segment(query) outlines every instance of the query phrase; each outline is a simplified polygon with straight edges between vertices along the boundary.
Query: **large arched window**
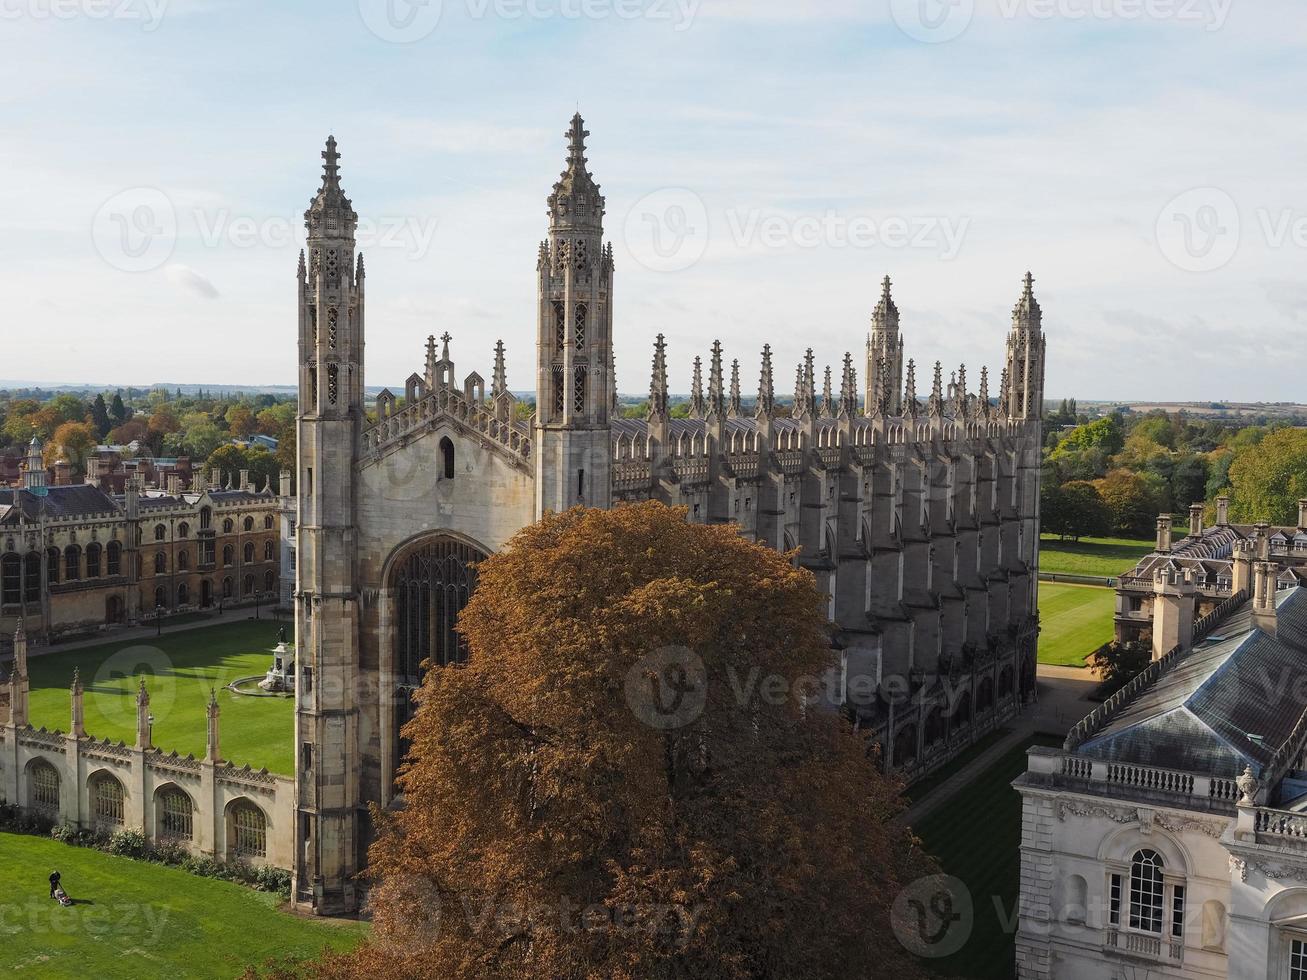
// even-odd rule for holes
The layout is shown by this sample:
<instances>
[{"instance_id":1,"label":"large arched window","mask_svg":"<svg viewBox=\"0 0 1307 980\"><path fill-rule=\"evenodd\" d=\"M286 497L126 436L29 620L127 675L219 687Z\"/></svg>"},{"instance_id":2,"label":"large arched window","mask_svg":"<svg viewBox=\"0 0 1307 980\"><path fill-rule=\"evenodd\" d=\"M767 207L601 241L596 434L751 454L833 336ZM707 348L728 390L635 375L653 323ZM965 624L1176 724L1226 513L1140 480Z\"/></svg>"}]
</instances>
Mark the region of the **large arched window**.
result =
<instances>
[{"instance_id":1,"label":"large arched window","mask_svg":"<svg viewBox=\"0 0 1307 980\"><path fill-rule=\"evenodd\" d=\"M188 841L193 840L193 807L190 797L176 786L170 785L160 789L156 796L157 836L165 840Z\"/></svg>"},{"instance_id":2,"label":"large arched window","mask_svg":"<svg viewBox=\"0 0 1307 980\"><path fill-rule=\"evenodd\" d=\"M189 524L186 522L182 522L178 527L178 538L187 538L189 534Z\"/></svg>"},{"instance_id":3,"label":"large arched window","mask_svg":"<svg viewBox=\"0 0 1307 980\"><path fill-rule=\"evenodd\" d=\"M444 480L453 480L455 477L455 450L452 442L447 436L440 440L439 446L442 462L442 472Z\"/></svg>"},{"instance_id":4,"label":"large arched window","mask_svg":"<svg viewBox=\"0 0 1307 980\"><path fill-rule=\"evenodd\" d=\"M223 578L222 583L222 598L233 598L233 582L232 577L228 576Z\"/></svg>"},{"instance_id":5,"label":"large arched window","mask_svg":"<svg viewBox=\"0 0 1307 980\"><path fill-rule=\"evenodd\" d=\"M64 551L64 576L66 581L74 581L81 578L81 549L75 545L69 545Z\"/></svg>"},{"instance_id":6,"label":"large arched window","mask_svg":"<svg viewBox=\"0 0 1307 980\"><path fill-rule=\"evenodd\" d=\"M183 582L177 587L177 603L179 606L188 604L189 600L189 590L187 584Z\"/></svg>"},{"instance_id":7,"label":"large arched window","mask_svg":"<svg viewBox=\"0 0 1307 980\"><path fill-rule=\"evenodd\" d=\"M234 524L232 518L224 519L222 527L223 533L228 534L232 533L234 529Z\"/></svg>"},{"instance_id":8,"label":"large arched window","mask_svg":"<svg viewBox=\"0 0 1307 980\"><path fill-rule=\"evenodd\" d=\"M155 553L154 562L154 574L159 575L166 573L167 569L167 558L165 552L161 551Z\"/></svg>"},{"instance_id":9,"label":"large arched window","mask_svg":"<svg viewBox=\"0 0 1307 980\"><path fill-rule=\"evenodd\" d=\"M50 585L58 584L60 580L61 554L57 548L51 547L46 550L47 574L47 583Z\"/></svg>"},{"instance_id":10,"label":"large arched window","mask_svg":"<svg viewBox=\"0 0 1307 980\"><path fill-rule=\"evenodd\" d=\"M245 575L243 582L243 595L246 597L253 595L255 582L255 579L253 575Z\"/></svg>"},{"instance_id":11,"label":"large arched window","mask_svg":"<svg viewBox=\"0 0 1307 980\"><path fill-rule=\"evenodd\" d=\"M167 602L167 590L162 585L155 588L154 599L156 609L160 609L165 607Z\"/></svg>"},{"instance_id":12,"label":"large arched window","mask_svg":"<svg viewBox=\"0 0 1307 980\"><path fill-rule=\"evenodd\" d=\"M1129 922L1132 929L1161 934L1162 929L1164 884L1162 858L1157 852L1142 848L1133 855L1130 868Z\"/></svg>"},{"instance_id":13,"label":"large arched window","mask_svg":"<svg viewBox=\"0 0 1307 980\"><path fill-rule=\"evenodd\" d=\"M91 543L87 545L85 554L86 558L86 578L96 578L100 577L101 571L101 563L102 547L97 543Z\"/></svg>"},{"instance_id":14,"label":"large arched window","mask_svg":"<svg viewBox=\"0 0 1307 980\"><path fill-rule=\"evenodd\" d=\"M466 644L455 630L458 615L466 605L476 585L476 565L487 556L474 546L443 535L420 544L396 562L390 574L390 581L395 599L395 674L400 679L396 702L396 734L412 714L411 691L421 683L424 663L442 667L466 659ZM405 748L401 741L398 756L402 758Z\"/></svg>"},{"instance_id":15,"label":"large arched window","mask_svg":"<svg viewBox=\"0 0 1307 980\"><path fill-rule=\"evenodd\" d=\"M255 805L243 799L232 803L228 810L228 853L230 857L238 859L265 858L267 829L265 814Z\"/></svg>"},{"instance_id":16,"label":"large arched window","mask_svg":"<svg viewBox=\"0 0 1307 980\"><path fill-rule=\"evenodd\" d=\"M24 561L25 567L24 579L25 599L29 602L39 601L41 584L41 561L39 552L32 551L27 554Z\"/></svg>"},{"instance_id":17,"label":"large arched window","mask_svg":"<svg viewBox=\"0 0 1307 980\"><path fill-rule=\"evenodd\" d=\"M113 829L121 827L124 821L124 791L122 783L110 773L101 771L92 776L89 785L93 821L97 828Z\"/></svg>"},{"instance_id":18,"label":"large arched window","mask_svg":"<svg viewBox=\"0 0 1307 980\"><path fill-rule=\"evenodd\" d=\"M28 807L50 816L58 817L60 809L60 777L55 767L43 759L34 759L27 767L28 794Z\"/></svg>"},{"instance_id":19,"label":"large arched window","mask_svg":"<svg viewBox=\"0 0 1307 980\"><path fill-rule=\"evenodd\" d=\"M267 540L264 545L264 561L273 561L275 557L274 543L270 540Z\"/></svg>"},{"instance_id":20,"label":"large arched window","mask_svg":"<svg viewBox=\"0 0 1307 980\"><path fill-rule=\"evenodd\" d=\"M276 582L276 578L275 573L271 570L269 570L265 572L264 581L265 591L272 592L275 590Z\"/></svg>"},{"instance_id":21,"label":"large arched window","mask_svg":"<svg viewBox=\"0 0 1307 980\"><path fill-rule=\"evenodd\" d=\"M116 541L112 541L107 545L106 552L107 575L114 576L121 574L121 544Z\"/></svg>"},{"instance_id":22,"label":"large arched window","mask_svg":"<svg viewBox=\"0 0 1307 980\"><path fill-rule=\"evenodd\" d=\"M23 591L22 585L23 563L20 555L9 553L0 558L0 602L6 605L16 605L22 601Z\"/></svg>"},{"instance_id":23,"label":"large arched window","mask_svg":"<svg viewBox=\"0 0 1307 980\"><path fill-rule=\"evenodd\" d=\"M244 558L244 562L248 564L254 562L255 558L255 547L253 542L247 542L244 547L243 552Z\"/></svg>"}]
</instances>

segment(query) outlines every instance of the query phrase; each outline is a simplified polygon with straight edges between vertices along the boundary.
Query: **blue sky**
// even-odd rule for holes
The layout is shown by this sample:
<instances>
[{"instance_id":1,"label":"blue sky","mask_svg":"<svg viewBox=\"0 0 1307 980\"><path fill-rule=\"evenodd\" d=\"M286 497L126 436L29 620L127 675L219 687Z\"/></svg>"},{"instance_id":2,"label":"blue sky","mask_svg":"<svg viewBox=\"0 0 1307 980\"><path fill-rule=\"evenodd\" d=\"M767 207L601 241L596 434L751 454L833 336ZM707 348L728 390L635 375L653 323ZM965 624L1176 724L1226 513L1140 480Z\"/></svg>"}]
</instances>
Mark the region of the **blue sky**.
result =
<instances>
[{"instance_id":1,"label":"blue sky","mask_svg":"<svg viewBox=\"0 0 1307 980\"><path fill-rule=\"evenodd\" d=\"M861 351L882 276L893 277L908 354L920 362L996 369L1023 272L1033 270L1049 339L1050 397L1304 400L1301 365L1307 362L1306 7L1284 0L450 0L410 8L407 0L0 0L0 269L8 337L0 377L72 382L291 383L295 375L295 271L303 211L318 182L321 145L329 131L340 141L343 181L368 229L368 384L397 384L421 364L425 336L450 331L459 372L487 369L496 338L508 344L510 386L533 383L536 243L545 235L545 199L564 161L564 129L578 105L588 121L591 168L608 198L607 229L617 253L616 324L619 385L625 393L647 389L652 336L668 335L672 387L685 390L692 360L719 337L753 391L762 342L772 343L783 382L809 345L822 365Z\"/></svg>"}]
</instances>

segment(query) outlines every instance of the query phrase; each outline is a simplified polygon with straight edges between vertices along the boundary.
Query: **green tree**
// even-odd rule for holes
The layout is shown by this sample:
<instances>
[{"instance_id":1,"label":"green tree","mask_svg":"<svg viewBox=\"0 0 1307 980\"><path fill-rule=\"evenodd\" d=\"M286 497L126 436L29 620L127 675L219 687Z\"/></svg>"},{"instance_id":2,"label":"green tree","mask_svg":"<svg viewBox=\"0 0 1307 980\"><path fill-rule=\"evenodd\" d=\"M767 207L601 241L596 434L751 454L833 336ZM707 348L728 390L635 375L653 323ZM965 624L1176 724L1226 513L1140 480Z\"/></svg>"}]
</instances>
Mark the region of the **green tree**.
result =
<instances>
[{"instance_id":1,"label":"green tree","mask_svg":"<svg viewBox=\"0 0 1307 980\"><path fill-rule=\"evenodd\" d=\"M121 425L129 418L128 413L122 397L121 392L116 392L110 404L109 411L110 416L115 425Z\"/></svg>"},{"instance_id":2,"label":"green tree","mask_svg":"<svg viewBox=\"0 0 1307 980\"><path fill-rule=\"evenodd\" d=\"M98 439L103 439L107 434L112 426L107 406L103 394L98 392L93 402L91 409L91 416L92 424Z\"/></svg>"},{"instance_id":3,"label":"green tree","mask_svg":"<svg viewBox=\"0 0 1307 980\"><path fill-rule=\"evenodd\" d=\"M1155 527L1158 511L1152 488L1147 480L1140 475L1124 469L1115 469L1094 484L1106 506L1110 524L1114 533L1136 537L1147 537Z\"/></svg>"},{"instance_id":4,"label":"green tree","mask_svg":"<svg viewBox=\"0 0 1307 980\"><path fill-rule=\"evenodd\" d=\"M1072 481L1061 487L1061 509L1064 515L1062 522L1063 530L1056 532L1076 540L1082 537L1106 535L1109 528L1109 516L1107 507L1099 491L1092 483L1085 481Z\"/></svg>"},{"instance_id":5,"label":"green tree","mask_svg":"<svg viewBox=\"0 0 1307 980\"><path fill-rule=\"evenodd\" d=\"M1271 432L1254 445L1244 447L1237 451L1229 469L1231 492L1231 516L1234 520L1248 522L1265 522L1287 526L1296 526L1298 518L1297 500L1307 497L1307 429L1285 428Z\"/></svg>"}]
</instances>

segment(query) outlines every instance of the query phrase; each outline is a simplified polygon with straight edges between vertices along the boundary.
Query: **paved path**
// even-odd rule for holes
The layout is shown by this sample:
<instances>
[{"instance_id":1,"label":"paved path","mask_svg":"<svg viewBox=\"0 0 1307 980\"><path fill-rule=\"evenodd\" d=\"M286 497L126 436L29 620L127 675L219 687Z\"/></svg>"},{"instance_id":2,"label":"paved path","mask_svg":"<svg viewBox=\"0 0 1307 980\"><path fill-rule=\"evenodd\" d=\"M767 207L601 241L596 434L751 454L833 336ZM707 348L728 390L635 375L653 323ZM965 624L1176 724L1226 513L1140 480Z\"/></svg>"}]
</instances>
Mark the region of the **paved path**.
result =
<instances>
[{"instance_id":1,"label":"paved path","mask_svg":"<svg viewBox=\"0 0 1307 980\"><path fill-rule=\"evenodd\" d=\"M110 629L82 639L68 641L49 646L29 646L28 655L29 659L49 654L119 642L126 644L137 643L147 644L158 635L203 628L255 619L255 611L253 605L227 609L220 614L215 612L203 619L196 619L170 625L166 622L160 627L152 625ZM274 619L272 607L262 605L259 609L259 620L268 624L271 645L275 641L276 631L284 625L290 633L292 625L284 612L279 619ZM11 655L0 656L0 663L12 659Z\"/></svg>"},{"instance_id":2,"label":"paved path","mask_svg":"<svg viewBox=\"0 0 1307 980\"><path fill-rule=\"evenodd\" d=\"M896 818L898 823L912 825L936 810L1003 755L1027 741L1037 732L1065 733L1094 709L1095 703L1087 699L1098 680L1090 670L1040 664L1037 669L1039 700L1004 725L1011 731L930 791Z\"/></svg>"}]
</instances>

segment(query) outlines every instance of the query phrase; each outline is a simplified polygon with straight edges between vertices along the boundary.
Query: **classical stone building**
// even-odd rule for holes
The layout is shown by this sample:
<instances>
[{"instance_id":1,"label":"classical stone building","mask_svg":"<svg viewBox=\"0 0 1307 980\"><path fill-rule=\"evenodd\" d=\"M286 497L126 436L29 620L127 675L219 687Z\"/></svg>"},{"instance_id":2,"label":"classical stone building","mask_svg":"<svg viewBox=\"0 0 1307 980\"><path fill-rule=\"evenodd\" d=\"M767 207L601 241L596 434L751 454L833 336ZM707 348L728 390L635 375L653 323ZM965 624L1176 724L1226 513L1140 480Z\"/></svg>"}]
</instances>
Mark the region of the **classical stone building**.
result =
<instances>
[{"instance_id":1,"label":"classical stone building","mask_svg":"<svg viewBox=\"0 0 1307 980\"><path fill-rule=\"evenodd\" d=\"M669 412L666 344L655 340L648 416L620 417L613 363L615 256L603 237L604 199L587 168L582 119L572 121L565 169L548 198L548 233L537 251L536 411L524 421L506 378L503 343L496 345L490 377L456 374L449 335L427 341L425 363L408 378L402 396L383 390L371 415L365 397L365 269L355 247L356 214L341 185L335 140L328 139L322 183L306 214L307 252L301 256L297 282L299 389L295 605L298 658L295 898L323 914L353 910L369 837L366 804L389 805L422 662L446 666L465 655L453 626L475 585L477 563L547 511L652 499L686 507L691 521L736 523L743 534L775 548L794 549L827 596L848 686L840 707L880 743L886 762L916 776L938 766L1017 710L1033 690L1037 619L1038 501L1045 342L1040 309L1027 276L1011 321L1005 369L992 399L986 370L973 391L962 367L947 382L938 362L918 384L887 279L873 316L860 391L852 355L819 385L811 351L799 362L793 406L777 402L771 346L763 346L756 401L745 409L738 363L712 344L705 387L697 358L688 419Z\"/></svg>"},{"instance_id":2,"label":"classical stone building","mask_svg":"<svg viewBox=\"0 0 1307 980\"><path fill-rule=\"evenodd\" d=\"M22 622L30 636L46 642L59 637L148 620L153 615L257 600L276 602L280 589L279 498L268 488L256 492L244 472L237 487L221 487L215 475L207 488L188 492L142 489L138 480L129 481L124 494L115 495L89 484L48 486L39 440L33 439L24 468L24 484L20 488L0 489L0 635L7 641Z\"/></svg>"},{"instance_id":3,"label":"classical stone building","mask_svg":"<svg viewBox=\"0 0 1307 980\"><path fill-rule=\"evenodd\" d=\"M1027 772L1014 783L1023 798L1019 932L1016 939L1017 974L1024 980L1133 980L1141 977L1300 980L1307 978L1307 591L1297 582L1284 581L1261 536L1245 571L1251 586L1237 589L1203 617L1179 622L1180 642L1072 730L1060 750L1032 748ZM1155 569L1155 634L1170 618L1161 606L1195 602L1193 571Z\"/></svg>"}]
</instances>

